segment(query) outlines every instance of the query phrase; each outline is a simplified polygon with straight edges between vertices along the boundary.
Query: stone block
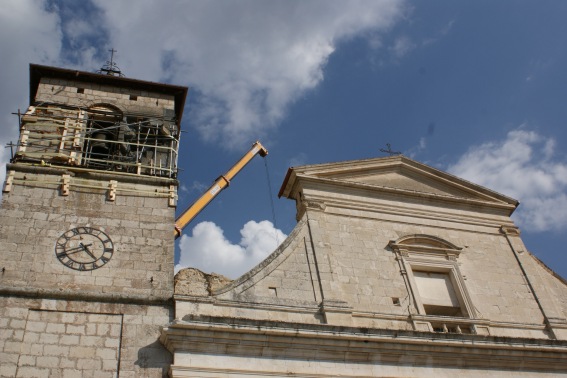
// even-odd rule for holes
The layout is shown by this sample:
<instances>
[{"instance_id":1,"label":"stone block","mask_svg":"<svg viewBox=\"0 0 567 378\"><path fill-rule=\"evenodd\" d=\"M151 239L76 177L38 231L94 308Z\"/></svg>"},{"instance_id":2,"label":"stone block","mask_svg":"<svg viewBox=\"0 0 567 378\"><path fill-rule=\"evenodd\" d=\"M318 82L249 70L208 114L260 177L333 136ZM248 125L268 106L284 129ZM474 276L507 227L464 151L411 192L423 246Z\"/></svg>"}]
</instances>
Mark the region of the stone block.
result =
<instances>
[{"instance_id":1,"label":"stone block","mask_svg":"<svg viewBox=\"0 0 567 378\"><path fill-rule=\"evenodd\" d=\"M76 366L76 361L75 359L65 358L61 358L60 361L60 366L58 366L62 369L74 369Z\"/></svg>"},{"instance_id":2,"label":"stone block","mask_svg":"<svg viewBox=\"0 0 567 378\"><path fill-rule=\"evenodd\" d=\"M20 366L36 366L36 361L37 357L36 356L24 355L20 355L19 358L20 359L16 359L16 363Z\"/></svg>"},{"instance_id":3,"label":"stone block","mask_svg":"<svg viewBox=\"0 0 567 378\"><path fill-rule=\"evenodd\" d=\"M38 356L36 360L36 365L34 365L41 368L44 367L51 368L55 368L59 367L60 363L59 364L60 360L58 357L54 357Z\"/></svg>"},{"instance_id":4,"label":"stone block","mask_svg":"<svg viewBox=\"0 0 567 378\"><path fill-rule=\"evenodd\" d=\"M80 336L80 345L83 346L91 346L98 347L104 345L104 339L100 337L96 336Z\"/></svg>"},{"instance_id":5,"label":"stone block","mask_svg":"<svg viewBox=\"0 0 567 378\"><path fill-rule=\"evenodd\" d=\"M42 333L39 338L39 342L43 344L57 344L59 341L59 336L60 335L54 334ZM27 331L26 334L27 336Z\"/></svg>"},{"instance_id":6,"label":"stone block","mask_svg":"<svg viewBox=\"0 0 567 378\"><path fill-rule=\"evenodd\" d=\"M74 369L62 369L62 373L61 377L64 378L75 378L83 376L83 372L82 370Z\"/></svg>"},{"instance_id":7,"label":"stone block","mask_svg":"<svg viewBox=\"0 0 567 378\"><path fill-rule=\"evenodd\" d=\"M73 347L58 345L54 345L45 348L44 355L64 357L69 355L70 351L73 351L77 348ZM33 346L32 349L33 351Z\"/></svg>"},{"instance_id":8,"label":"stone block","mask_svg":"<svg viewBox=\"0 0 567 378\"><path fill-rule=\"evenodd\" d=\"M79 358L76 365L77 369L84 370L93 371L100 370L102 367L102 363L103 362L98 359L92 358L92 356L94 356L96 352L92 354L90 358Z\"/></svg>"},{"instance_id":9,"label":"stone block","mask_svg":"<svg viewBox=\"0 0 567 378\"><path fill-rule=\"evenodd\" d=\"M49 378L50 374L50 370L47 368L40 368L34 367L24 366L18 368L18 375L22 377L37 378Z\"/></svg>"},{"instance_id":10,"label":"stone block","mask_svg":"<svg viewBox=\"0 0 567 378\"><path fill-rule=\"evenodd\" d=\"M112 360L116 361L117 359L117 350L114 348L106 348L98 347L96 351L96 356L104 360Z\"/></svg>"},{"instance_id":11,"label":"stone block","mask_svg":"<svg viewBox=\"0 0 567 378\"><path fill-rule=\"evenodd\" d=\"M34 321L28 321L26 325L26 330L32 332L42 333L46 330L47 324L46 322Z\"/></svg>"},{"instance_id":12,"label":"stone block","mask_svg":"<svg viewBox=\"0 0 567 378\"><path fill-rule=\"evenodd\" d=\"M66 327L66 333L68 334L72 334L81 335L85 334L85 325L77 325L67 324Z\"/></svg>"},{"instance_id":13,"label":"stone block","mask_svg":"<svg viewBox=\"0 0 567 378\"><path fill-rule=\"evenodd\" d=\"M61 335L60 338L59 343L62 345L78 345L79 343L79 336L77 335Z\"/></svg>"}]
</instances>

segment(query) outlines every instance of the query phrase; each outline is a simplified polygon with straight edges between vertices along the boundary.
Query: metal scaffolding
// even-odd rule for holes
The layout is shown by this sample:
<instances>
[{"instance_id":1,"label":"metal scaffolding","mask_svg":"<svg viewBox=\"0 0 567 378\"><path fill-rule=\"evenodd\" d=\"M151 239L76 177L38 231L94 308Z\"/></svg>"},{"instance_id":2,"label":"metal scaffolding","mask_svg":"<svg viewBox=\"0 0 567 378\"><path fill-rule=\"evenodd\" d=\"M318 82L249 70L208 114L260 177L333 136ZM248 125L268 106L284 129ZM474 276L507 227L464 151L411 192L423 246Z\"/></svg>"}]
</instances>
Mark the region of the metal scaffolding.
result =
<instances>
[{"instance_id":1,"label":"metal scaffolding","mask_svg":"<svg viewBox=\"0 0 567 378\"><path fill-rule=\"evenodd\" d=\"M109 106L99 106L88 109L65 107L57 105L30 106L27 112L20 117L20 137L13 161L31 162L62 166L72 166L101 171L109 171L160 177L175 178L177 174L177 167L179 140L179 130L175 119L171 117L139 114L123 114Z\"/></svg>"}]
</instances>

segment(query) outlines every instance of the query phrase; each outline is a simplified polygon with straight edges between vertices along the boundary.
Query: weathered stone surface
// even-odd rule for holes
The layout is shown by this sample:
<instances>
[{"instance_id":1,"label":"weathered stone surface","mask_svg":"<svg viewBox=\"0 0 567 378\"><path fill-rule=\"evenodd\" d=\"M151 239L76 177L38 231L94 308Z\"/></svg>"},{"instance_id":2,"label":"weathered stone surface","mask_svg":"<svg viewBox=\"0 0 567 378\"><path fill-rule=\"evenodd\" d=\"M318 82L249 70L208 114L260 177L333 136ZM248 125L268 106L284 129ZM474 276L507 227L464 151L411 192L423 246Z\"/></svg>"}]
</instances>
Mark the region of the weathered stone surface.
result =
<instances>
[{"instance_id":1,"label":"weathered stone surface","mask_svg":"<svg viewBox=\"0 0 567 378\"><path fill-rule=\"evenodd\" d=\"M39 299L27 299L11 297L0 297L0 318L9 320L13 325L24 321L24 329L17 332L9 328L2 330L4 338L0 343L1 377L26 377L41 373L47 377L58 376L60 369L81 371L80 376L102 371L107 376L112 376L118 370L118 356L121 352L120 365L120 372L130 372L137 376L152 376L161 377L163 372L171 362L171 355L157 341L159 334L159 325L167 324L171 320L170 316L171 308L160 306L147 306L116 304L112 305L101 303ZM137 352L130 357L120 351L128 348L134 351L143 351L150 349L153 363L143 367L138 364L139 356ZM141 329L134 319L157 325Z\"/></svg>"},{"instance_id":2,"label":"weathered stone surface","mask_svg":"<svg viewBox=\"0 0 567 378\"><path fill-rule=\"evenodd\" d=\"M175 179L137 175L80 166L81 148L88 149L82 140L87 123L75 124L83 108L103 103L119 110L128 118L133 111L139 116L174 114L179 107L175 102L184 97L182 88L145 83L154 90L133 92L133 87L144 88L144 83L77 72L70 72L32 65L30 83L38 87L30 109L36 112L38 103L43 107L31 117L23 116L22 135L37 134L33 143L21 143L18 152L24 159L16 159L8 168L13 182L2 196L0 223L0 256L2 270L0 277L0 377L163 377L172 361L170 353L158 343L159 327L168 324L173 318L173 244L174 207L177 183ZM112 239L113 255L104 265L92 270L71 269L58 259L57 244L63 233L77 227L88 227L102 231ZM92 239L68 246L78 262L87 262ZM110 198L111 182L117 184L116 198ZM75 161L66 160L73 154L80 157ZM65 147L67 155L58 154ZM109 84L101 87L99 80ZM104 250L111 248L105 241Z\"/></svg>"},{"instance_id":3,"label":"weathered stone surface","mask_svg":"<svg viewBox=\"0 0 567 378\"><path fill-rule=\"evenodd\" d=\"M229 284L232 280L224 276L215 273L207 274L195 268L186 268L180 270L175 276L175 294L179 295L202 296L209 296L213 292Z\"/></svg>"}]
</instances>

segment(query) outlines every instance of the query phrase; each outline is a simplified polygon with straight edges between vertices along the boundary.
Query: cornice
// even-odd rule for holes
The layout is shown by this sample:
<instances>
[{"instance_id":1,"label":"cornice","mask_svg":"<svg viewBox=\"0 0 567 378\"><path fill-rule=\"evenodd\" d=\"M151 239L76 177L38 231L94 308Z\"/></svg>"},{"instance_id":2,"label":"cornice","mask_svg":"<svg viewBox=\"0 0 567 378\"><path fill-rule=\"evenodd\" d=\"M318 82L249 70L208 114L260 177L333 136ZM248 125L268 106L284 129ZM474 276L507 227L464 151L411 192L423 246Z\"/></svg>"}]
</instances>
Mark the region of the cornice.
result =
<instances>
[{"instance_id":1,"label":"cornice","mask_svg":"<svg viewBox=\"0 0 567 378\"><path fill-rule=\"evenodd\" d=\"M555 368L567 371L567 341L554 340L485 336L466 334L459 334L333 326L322 324L302 324L272 321L215 317L196 317L191 319L176 321L163 329L160 339L171 353L197 351L207 347L201 344L203 339L215 345L238 342L240 353L248 353L253 357L259 342L266 346L281 347L286 344L293 345L294 349L302 351L309 350L315 352L331 349L336 353L371 353L395 361L402 357L419 359L425 355L432 359L422 361L445 366L462 363L463 359L467 361L467 367L486 368L506 367L513 368L520 360L524 363L523 368L530 366L537 370L549 370L549 364L557 364Z\"/></svg>"},{"instance_id":2,"label":"cornice","mask_svg":"<svg viewBox=\"0 0 567 378\"><path fill-rule=\"evenodd\" d=\"M511 220L499 219L487 216L483 217L476 215L445 212L436 211L432 209L422 209L410 208L406 206L398 206L392 203L386 204L380 204L369 201L362 201L358 199L341 200L341 199L310 195L310 200L319 202L325 204L324 212L330 214L346 215L345 212L352 211L357 211L357 217L371 219L383 219L385 215L415 219L416 218L463 224L482 227L489 227L499 229L503 223L510 226L514 226ZM308 210L314 210L312 207Z\"/></svg>"},{"instance_id":3,"label":"cornice","mask_svg":"<svg viewBox=\"0 0 567 378\"><path fill-rule=\"evenodd\" d=\"M426 199L436 203L446 203L448 202L461 205L466 205L486 207L490 207L509 211L510 215L515 210L516 206L503 202L486 201L477 199L432 193L418 191L406 189L396 188L385 186L333 179L297 175L304 183L310 183L325 184L337 187L349 188L374 192L386 193L407 198L413 198Z\"/></svg>"},{"instance_id":4,"label":"cornice","mask_svg":"<svg viewBox=\"0 0 567 378\"><path fill-rule=\"evenodd\" d=\"M110 293L88 292L76 291L63 291L55 289L41 288L16 287L8 286L0 286L0 296L8 296L39 299L58 299L72 301L102 302L111 303L136 304L143 305L171 305L173 302L173 295L138 294L128 294L122 293L118 294Z\"/></svg>"}]
</instances>

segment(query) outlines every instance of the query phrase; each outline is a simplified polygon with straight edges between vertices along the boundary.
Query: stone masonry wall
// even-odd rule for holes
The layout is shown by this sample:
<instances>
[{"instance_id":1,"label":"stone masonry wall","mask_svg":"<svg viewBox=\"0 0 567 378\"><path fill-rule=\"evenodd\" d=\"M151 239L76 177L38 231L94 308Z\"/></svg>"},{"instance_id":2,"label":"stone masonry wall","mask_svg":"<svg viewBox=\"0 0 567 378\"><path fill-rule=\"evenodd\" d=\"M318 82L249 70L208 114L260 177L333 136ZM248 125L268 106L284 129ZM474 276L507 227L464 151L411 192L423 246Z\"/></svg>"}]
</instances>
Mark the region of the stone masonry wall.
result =
<instances>
[{"instance_id":1,"label":"stone masonry wall","mask_svg":"<svg viewBox=\"0 0 567 378\"><path fill-rule=\"evenodd\" d=\"M174 101L172 96L127 88L120 88L91 83L79 82L49 78L43 78L38 88L35 100L40 103L45 102L66 104L71 106L86 107L99 103L110 103L118 107L127 114L134 113L158 116L163 116L165 108L173 111L174 107ZM78 93L77 88L84 89L83 93Z\"/></svg>"},{"instance_id":2,"label":"stone masonry wall","mask_svg":"<svg viewBox=\"0 0 567 378\"><path fill-rule=\"evenodd\" d=\"M174 208L168 206L168 198L152 198L151 192L156 186L139 184L140 190L144 189L151 194L118 192L115 201L108 201L107 191L88 188L72 187L68 196L62 196L57 188L58 176L33 174L34 178L39 178L38 185L43 183L47 187L34 187L15 184L9 193L4 193L2 200L2 216L0 220L0 251L4 272L0 279L0 287L32 292L36 290L85 295L89 293L110 297L138 296L142 298L171 298L173 291L173 265L174 253L173 236ZM103 230L114 242L114 254L106 265L92 271L77 271L64 266L57 258L55 252L56 241L65 232L72 228L86 226ZM87 179L86 184L101 187L106 183Z\"/></svg>"},{"instance_id":3,"label":"stone masonry wall","mask_svg":"<svg viewBox=\"0 0 567 378\"><path fill-rule=\"evenodd\" d=\"M165 350L158 341L160 327L171 321L171 308L166 306L134 305L39 299L27 299L5 296L0 298L0 377L60 377L64 378L85 377L101 378L106 377L162 377L167 375L168 368L172 361L170 353Z\"/></svg>"},{"instance_id":4,"label":"stone masonry wall","mask_svg":"<svg viewBox=\"0 0 567 378\"><path fill-rule=\"evenodd\" d=\"M395 255L388 247L388 242L407 235L422 234L435 236L455 244L463 249L457 260L461 272L466 278L466 286L478 311L484 318L496 321L530 324L543 324L543 316L527 284L503 235L496 229L491 233L440 228L425 223L417 224L420 220L412 219L413 224L342 216L319 213L319 225L324 240L330 247L333 270L333 295L351 304L356 311L377 312L395 314L407 313L408 295ZM392 298L399 298L401 306L394 304Z\"/></svg>"},{"instance_id":5,"label":"stone masonry wall","mask_svg":"<svg viewBox=\"0 0 567 378\"><path fill-rule=\"evenodd\" d=\"M160 187L142 180L137 183L118 183L119 186L137 189L133 192L117 192L115 201L108 200L107 190L90 187L107 185L108 181L84 178L83 184L91 188L71 187L68 196L62 196L57 183L60 177L52 174L24 173L24 184L16 183L2 198L0 225L0 258L2 271L0 281L0 377L114 377L119 364L121 377L163 377L171 361L171 356L158 344L159 328L171 322L172 310L169 304L173 294L173 230L174 208L169 206L168 198L151 196ZM64 266L57 258L55 252L56 241L66 230L82 226L97 228L107 233L114 243L114 254L106 265L91 271L77 271ZM22 172L17 172L16 177L21 177Z\"/></svg>"}]
</instances>

